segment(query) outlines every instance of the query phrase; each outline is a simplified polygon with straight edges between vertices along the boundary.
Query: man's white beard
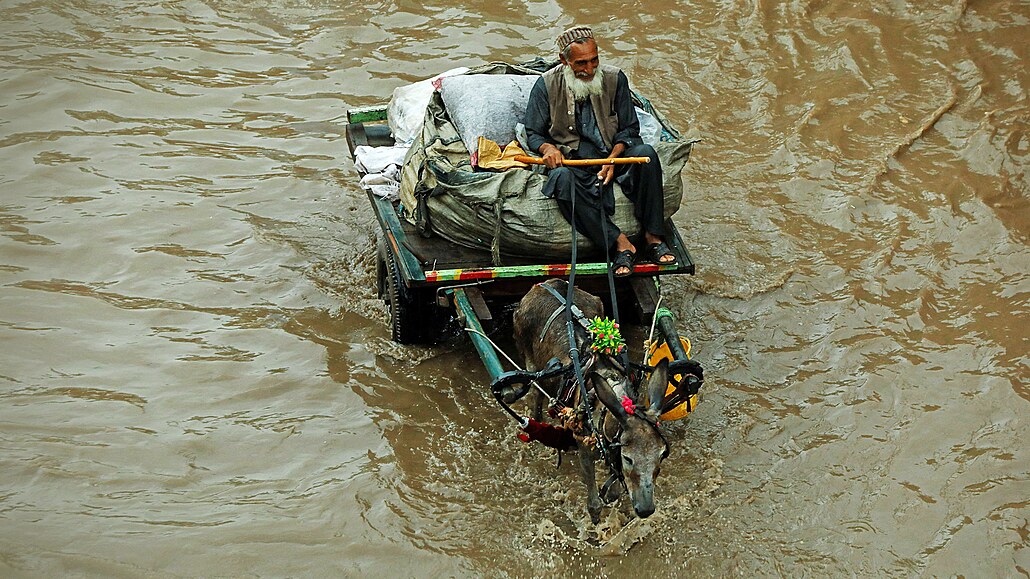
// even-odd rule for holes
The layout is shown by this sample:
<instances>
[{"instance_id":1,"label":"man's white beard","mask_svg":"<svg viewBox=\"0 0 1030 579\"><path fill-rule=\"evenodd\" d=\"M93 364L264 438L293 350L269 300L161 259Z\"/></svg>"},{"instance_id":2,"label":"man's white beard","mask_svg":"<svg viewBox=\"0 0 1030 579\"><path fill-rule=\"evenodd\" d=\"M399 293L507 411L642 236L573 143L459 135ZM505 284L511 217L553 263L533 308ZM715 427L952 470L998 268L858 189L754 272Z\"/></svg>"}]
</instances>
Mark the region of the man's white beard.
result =
<instances>
[{"instance_id":1,"label":"man's white beard","mask_svg":"<svg viewBox=\"0 0 1030 579\"><path fill-rule=\"evenodd\" d=\"M597 68L593 77L590 81L585 81L576 77L570 66L566 65L563 71L565 81L577 102L583 101L594 95L601 96L603 90L601 69Z\"/></svg>"}]
</instances>

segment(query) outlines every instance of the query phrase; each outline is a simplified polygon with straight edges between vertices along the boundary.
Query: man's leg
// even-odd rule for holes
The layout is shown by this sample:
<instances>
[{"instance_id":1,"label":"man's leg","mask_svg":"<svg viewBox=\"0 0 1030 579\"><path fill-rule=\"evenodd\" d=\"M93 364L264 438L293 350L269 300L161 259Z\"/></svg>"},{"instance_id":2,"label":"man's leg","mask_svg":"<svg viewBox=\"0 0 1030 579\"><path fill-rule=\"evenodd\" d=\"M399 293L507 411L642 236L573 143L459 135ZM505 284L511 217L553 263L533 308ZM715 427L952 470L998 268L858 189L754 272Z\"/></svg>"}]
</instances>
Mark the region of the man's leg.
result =
<instances>
[{"instance_id":1,"label":"man's leg","mask_svg":"<svg viewBox=\"0 0 1030 579\"><path fill-rule=\"evenodd\" d=\"M568 167L560 167L550 171L544 191L555 199L562 214L569 223L574 223L577 231L586 236L600 249L612 248L621 234L620 230L603 210L600 197L593 194L588 190L592 182L583 176L577 175L576 170ZM575 217L572 213L572 197L576 195ZM606 224L602 225L602 219L606 220Z\"/></svg>"},{"instance_id":2,"label":"man's leg","mask_svg":"<svg viewBox=\"0 0 1030 579\"><path fill-rule=\"evenodd\" d=\"M650 246L663 242L665 234L664 197L661 164L656 152L652 146L644 144L630 147L623 156L645 156L651 159L650 163L631 166L630 185L631 190L629 196L634 203L635 215L642 226L646 244ZM676 259L674 254L664 251L654 259L659 263L673 263Z\"/></svg>"}]
</instances>

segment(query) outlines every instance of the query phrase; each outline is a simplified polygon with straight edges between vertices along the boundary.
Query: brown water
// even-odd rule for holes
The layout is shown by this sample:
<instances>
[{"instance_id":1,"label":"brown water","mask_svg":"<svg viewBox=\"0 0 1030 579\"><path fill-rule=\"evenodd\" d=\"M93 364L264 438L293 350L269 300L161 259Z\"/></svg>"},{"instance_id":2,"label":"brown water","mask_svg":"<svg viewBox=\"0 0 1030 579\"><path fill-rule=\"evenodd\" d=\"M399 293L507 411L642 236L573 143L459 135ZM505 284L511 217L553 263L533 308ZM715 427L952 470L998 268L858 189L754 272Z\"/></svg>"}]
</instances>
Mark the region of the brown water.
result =
<instances>
[{"instance_id":1,"label":"brown water","mask_svg":"<svg viewBox=\"0 0 1030 579\"><path fill-rule=\"evenodd\" d=\"M0 576L275 576L804 575L1026 577L1030 571L1029 331L1030 263L1029 3L1009 1L879 2L862 9L828 1L691 3L582 1L420 3L4 1L0 18ZM466 341L426 350L391 344L383 305L375 299L371 211L344 151L345 109L385 101L393 88L455 66L549 55L554 32L574 22L595 26L605 61L622 67L675 125L703 136L685 175L688 197L676 219L700 267L697 277L668 280L662 290L708 371L705 401L691 419L668 427L674 448L659 480L659 513L633 523L624 504L595 529L584 524L583 491L568 461L556 474L550 452L520 444L485 390L488 378Z\"/></svg>"}]
</instances>

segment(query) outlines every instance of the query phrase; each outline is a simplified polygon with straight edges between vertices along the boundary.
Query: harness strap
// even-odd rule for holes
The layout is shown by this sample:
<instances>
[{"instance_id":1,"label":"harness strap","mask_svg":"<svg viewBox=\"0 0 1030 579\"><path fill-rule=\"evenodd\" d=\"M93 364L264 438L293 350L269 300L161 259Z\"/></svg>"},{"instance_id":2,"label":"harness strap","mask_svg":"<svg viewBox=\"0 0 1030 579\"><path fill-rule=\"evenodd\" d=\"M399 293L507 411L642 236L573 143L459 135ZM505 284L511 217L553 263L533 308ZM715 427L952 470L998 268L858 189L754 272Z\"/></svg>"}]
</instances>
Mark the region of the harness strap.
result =
<instances>
[{"instance_id":1,"label":"harness strap","mask_svg":"<svg viewBox=\"0 0 1030 579\"><path fill-rule=\"evenodd\" d=\"M617 482L621 484L626 491L625 482L620 470L619 472L614 472L614 469L613 472L599 490L600 497L607 503L609 502L606 498L611 487Z\"/></svg>"},{"instance_id":2,"label":"harness strap","mask_svg":"<svg viewBox=\"0 0 1030 579\"><path fill-rule=\"evenodd\" d=\"M537 285L542 287L554 296L559 302L559 305L551 314L544 325L539 337L539 341L543 342L547 331L552 323L560 314L564 312L568 302L560 293L549 285L541 283ZM571 309L574 320L586 329L588 326L585 316L581 310L573 302Z\"/></svg>"},{"instance_id":3,"label":"harness strap","mask_svg":"<svg viewBox=\"0 0 1030 579\"><path fill-rule=\"evenodd\" d=\"M540 333L538 340L539 342L543 342L547 331L553 322L563 311L564 307L563 305L559 305L553 312L549 317L545 323Z\"/></svg>"},{"instance_id":4,"label":"harness strap","mask_svg":"<svg viewBox=\"0 0 1030 579\"><path fill-rule=\"evenodd\" d=\"M606 464L609 470L609 477L601 487L599 493L603 500L608 503L606 497L610 489L614 484L619 483L623 487L623 491L628 493L622 469L621 459L616 454L616 450L621 456L621 443L622 429L621 424L614 439L609 441L604 433L604 423L607 415L611 412L602 404L600 415L601 428L598 436L599 440L599 445L602 447Z\"/></svg>"},{"instance_id":5,"label":"harness strap","mask_svg":"<svg viewBox=\"0 0 1030 579\"><path fill-rule=\"evenodd\" d=\"M611 261L608 246L605 249L605 259L607 266L607 277L613 316L616 323L621 323L618 306L618 301L615 289L614 270L611 266ZM606 241L608 237L607 228L607 220L606 211L602 201L600 218L602 223L602 233ZM619 353L614 357L621 363L624 370L628 368L629 359L626 351ZM599 183L598 187L602 198L604 197L603 185Z\"/></svg>"},{"instance_id":6,"label":"harness strap","mask_svg":"<svg viewBox=\"0 0 1030 579\"><path fill-rule=\"evenodd\" d=\"M602 442L603 438L593 418L589 398L588 389L580 363L580 354L575 334L573 310L574 305L574 294L578 247L578 231L575 225L576 205L577 194L573 194L571 198L571 253L570 268L567 283L567 294L564 302L567 334L569 345L569 354L571 358L576 381L581 397L581 408L590 431L598 440L601 453L607 463L611 464L611 458L607 448Z\"/></svg>"},{"instance_id":7,"label":"harness strap","mask_svg":"<svg viewBox=\"0 0 1030 579\"><path fill-rule=\"evenodd\" d=\"M563 406L571 406L574 395L578 385L573 378L568 378L562 385L554 399ZM592 368L596 361L596 355L590 353L582 367L582 371L585 376ZM588 393L592 387L588 385Z\"/></svg>"}]
</instances>

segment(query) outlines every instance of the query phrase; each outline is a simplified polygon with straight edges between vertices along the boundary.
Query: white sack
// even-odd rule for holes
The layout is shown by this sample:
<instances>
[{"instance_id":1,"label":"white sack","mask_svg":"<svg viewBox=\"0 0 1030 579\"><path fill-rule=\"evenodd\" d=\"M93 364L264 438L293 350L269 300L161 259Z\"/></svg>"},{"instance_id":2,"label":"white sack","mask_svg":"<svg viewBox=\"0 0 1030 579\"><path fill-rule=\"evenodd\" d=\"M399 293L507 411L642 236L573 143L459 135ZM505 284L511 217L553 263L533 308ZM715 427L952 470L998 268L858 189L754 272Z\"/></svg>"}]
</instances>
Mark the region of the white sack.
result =
<instances>
[{"instance_id":1,"label":"white sack","mask_svg":"<svg viewBox=\"0 0 1030 579\"><path fill-rule=\"evenodd\" d=\"M644 143L652 146L656 146L660 140L662 128L658 120L652 115L637 107L634 108L638 118L640 127L639 132L641 138Z\"/></svg>"},{"instance_id":2,"label":"white sack","mask_svg":"<svg viewBox=\"0 0 1030 579\"><path fill-rule=\"evenodd\" d=\"M397 145L410 145L422 129L425 110L434 91L437 87L433 83L446 76L464 74L469 70L466 66L449 70L434 77L408 85L396 88L388 106L388 123Z\"/></svg>"}]
</instances>

